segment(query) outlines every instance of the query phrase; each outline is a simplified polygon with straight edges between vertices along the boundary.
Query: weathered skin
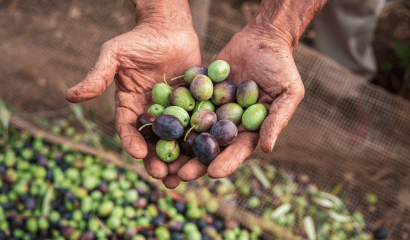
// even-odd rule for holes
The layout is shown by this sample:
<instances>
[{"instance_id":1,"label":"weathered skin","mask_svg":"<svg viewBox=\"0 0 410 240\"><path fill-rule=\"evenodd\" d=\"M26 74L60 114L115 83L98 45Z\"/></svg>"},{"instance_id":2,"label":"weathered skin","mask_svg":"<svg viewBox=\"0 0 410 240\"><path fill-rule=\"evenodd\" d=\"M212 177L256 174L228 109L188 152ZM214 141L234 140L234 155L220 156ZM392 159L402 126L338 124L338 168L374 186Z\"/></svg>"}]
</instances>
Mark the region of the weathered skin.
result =
<instances>
[{"instance_id":1,"label":"weathered skin","mask_svg":"<svg viewBox=\"0 0 410 240\"><path fill-rule=\"evenodd\" d=\"M254 131L259 130L268 113L267 112L266 108L261 104L254 104L245 110L244 114L242 116L242 123L245 129L249 131Z\"/></svg>"},{"instance_id":2,"label":"weathered skin","mask_svg":"<svg viewBox=\"0 0 410 240\"><path fill-rule=\"evenodd\" d=\"M187 88L183 87L179 87L173 90L170 96L172 106L178 106L182 108L187 111L190 111L194 109L195 105L195 100L190 92Z\"/></svg>"},{"instance_id":3,"label":"weathered skin","mask_svg":"<svg viewBox=\"0 0 410 240\"><path fill-rule=\"evenodd\" d=\"M155 122L156 116L150 113L145 113L140 115L139 115L136 122L136 128L138 129L144 125L147 124ZM143 127L140 132L142 136L144 136L145 139L154 141L154 140L158 139L158 138L155 133L154 133L151 125Z\"/></svg>"},{"instance_id":4,"label":"weathered skin","mask_svg":"<svg viewBox=\"0 0 410 240\"><path fill-rule=\"evenodd\" d=\"M192 129L199 133L205 132L209 130L212 126L212 125L216 123L217 119L216 114L208 109L203 109L205 110L200 110L196 112L192 115L191 120L191 127L196 126Z\"/></svg>"},{"instance_id":5,"label":"weathered skin","mask_svg":"<svg viewBox=\"0 0 410 240\"><path fill-rule=\"evenodd\" d=\"M210 133L217 141L220 146L227 146L233 143L235 140L238 134L238 130L235 124L232 122L228 120L222 120L220 121L219 121L213 125L210 131Z\"/></svg>"},{"instance_id":6,"label":"weathered skin","mask_svg":"<svg viewBox=\"0 0 410 240\"><path fill-rule=\"evenodd\" d=\"M190 86L190 91L194 98L200 101L205 101L211 98L213 93L213 84L209 77L208 77L204 75L199 75L195 77Z\"/></svg>"},{"instance_id":7,"label":"weathered skin","mask_svg":"<svg viewBox=\"0 0 410 240\"><path fill-rule=\"evenodd\" d=\"M178 157L180 153L180 148L176 140L167 140L161 139L157 142L156 147L156 153L159 158L160 159L165 162L169 163L175 161Z\"/></svg>"},{"instance_id":8,"label":"weathered skin","mask_svg":"<svg viewBox=\"0 0 410 240\"><path fill-rule=\"evenodd\" d=\"M202 133L196 137L194 141L193 148L195 154L201 163L208 165L218 156L220 152L220 148L218 144L218 143L213 136L208 133Z\"/></svg>"},{"instance_id":9,"label":"weathered skin","mask_svg":"<svg viewBox=\"0 0 410 240\"><path fill-rule=\"evenodd\" d=\"M209 100L207 100L203 102L200 107L202 108L199 110L208 109L212 111L215 112L215 107L213 103ZM197 110L198 112L198 108L201 102L202 101L196 100L195 104L195 108L193 109L192 114L194 114Z\"/></svg>"},{"instance_id":10,"label":"weathered skin","mask_svg":"<svg viewBox=\"0 0 410 240\"><path fill-rule=\"evenodd\" d=\"M218 121L223 120L227 120L231 121L236 125L237 125L241 122L243 111L243 109L239 104L235 103L227 103L219 108L216 112L217 117Z\"/></svg>"},{"instance_id":11,"label":"weathered skin","mask_svg":"<svg viewBox=\"0 0 410 240\"><path fill-rule=\"evenodd\" d=\"M284 0L278 1L262 0L260 7L244 29L235 35L222 51L217 55L216 59L221 59L226 61L230 64L231 68L227 81L231 81L238 86L241 82L251 79L257 82L260 89L260 96L258 101L269 108L269 115L265 120L259 132L246 132L240 126L238 136L234 143L225 148L223 152L207 167L198 161L192 160L179 170L178 176L185 181L193 180L206 174L213 178L223 178L231 174L256 148L260 141L263 152L271 152L280 133L287 124L304 95L304 87L292 56L301 35L310 21L320 10L326 0L299 1L295 0Z\"/></svg>"},{"instance_id":12,"label":"weathered skin","mask_svg":"<svg viewBox=\"0 0 410 240\"><path fill-rule=\"evenodd\" d=\"M193 144L194 140L198 135L194 130L190 131L187 136L186 141L184 141L184 137L189 129L187 128L186 128L181 138L179 139L179 143L181 151L184 154L191 157L195 157L195 155L193 151Z\"/></svg>"},{"instance_id":13,"label":"weathered skin","mask_svg":"<svg viewBox=\"0 0 410 240\"><path fill-rule=\"evenodd\" d=\"M187 127L189 125L190 121L190 117L187 111L186 112L183 108L176 106L170 106L165 109L163 113L165 115L172 115L178 118L181 122L183 126L183 127Z\"/></svg>"},{"instance_id":14,"label":"weathered skin","mask_svg":"<svg viewBox=\"0 0 410 240\"><path fill-rule=\"evenodd\" d=\"M208 70L208 75L214 83L215 82L221 82L225 80L228 76L230 72L230 64L223 60L217 60L213 62L212 62Z\"/></svg>"},{"instance_id":15,"label":"weathered skin","mask_svg":"<svg viewBox=\"0 0 410 240\"><path fill-rule=\"evenodd\" d=\"M138 131L135 124L138 115L143 114L153 103L151 94L153 86L158 83L162 83L165 72L167 79L182 75L189 66L201 65L201 59L198 38L192 26L191 15L187 1L153 0L137 0L136 17L137 26L129 32L116 37L105 43L101 48L100 56L94 66L81 83L67 91L66 99L71 102L76 103L89 100L98 97L111 83L115 78L116 86L116 128L125 150L136 159L144 159L145 168L152 177L159 179L165 178L168 173L168 166L156 156L155 145L145 142L144 138ZM184 82L183 78L168 82L174 86Z\"/></svg>"},{"instance_id":16,"label":"weathered skin","mask_svg":"<svg viewBox=\"0 0 410 240\"><path fill-rule=\"evenodd\" d=\"M196 66L192 66L187 69L184 74L184 79L186 83L190 84L196 76L201 74L202 75L208 76L208 70L206 67L199 65L194 65Z\"/></svg>"},{"instance_id":17,"label":"weathered skin","mask_svg":"<svg viewBox=\"0 0 410 240\"><path fill-rule=\"evenodd\" d=\"M258 86L255 81L250 80L246 80L239 85L237 89L236 96L237 101L239 105L245 108L246 108L256 103L258 99L259 95L259 90Z\"/></svg>"},{"instance_id":18,"label":"weathered skin","mask_svg":"<svg viewBox=\"0 0 410 240\"><path fill-rule=\"evenodd\" d=\"M229 81L223 81L219 83L217 83L214 87L214 92L212 97L212 101L214 104L219 106L227 103L231 103L236 101L236 93L237 89L236 85Z\"/></svg>"},{"instance_id":19,"label":"weathered skin","mask_svg":"<svg viewBox=\"0 0 410 240\"><path fill-rule=\"evenodd\" d=\"M161 105L157 104L153 104L148 110L148 113L150 113L156 116L157 117L163 114L163 111L166 109Z\"/></svg>"},{"instance_id":20,"label":"weathered skin","mask_svg":"<svg viewBox=\"0 0 410 240\"><path fill-rule=\"evenodd\" d=\"M167 79L182 75L189 66L201 64L198 40L192 25L188 1L152 0L134 0L138 6L136 12L136 28L109 41L102 46L99 59L83 81L66 92L66 100L77 103L98 97L115 78L116 84L116 127L125 150L136 159L143 158L146 170L153 178L162 179L167 187L168 165L156 156L155 145L146 142L135 126L137 117L148 109L152 104L151 90L154 85L163 81L163 74L167 73ZM270 107L269 114L260 131L261 149L266 152L271 151L280 132L286 125L304 94L304 89L297 69L294 63L292 55L296 48L300 37L308 24L324 5L327 0L313 0L309 1L287 0L276 1L262 0L260 7L244 29L236 34L216 58L229 62L231 69L228 79L237 85L248 79L254 79L260 87L260 102ZM174 174L179 167L178 176L183 181L194 180L208 173L211 178L224 178L233 172L253 151L259 143L259 133L244 132L240 129L236 141L225 149L208 167L195 158L188 161L186 156L181 156L170 165ZM179 79L172 82L174 86L184 80ZM170 175L168 179L173 180L175 175Z\"/></svg>"},{"instance_id":21,"label":"weathered skin","mask_svg":"<svg viewBox=\"0 0 410 240\"><path fill-rule=\"evenodd\" d=\"M184 129L184 128L181 122L177 117L170 115L160 115L153 123L152 128L155 134L159 137L166 140L170 140L177 139L182 136Z\"/></svg>"}]
</instances>

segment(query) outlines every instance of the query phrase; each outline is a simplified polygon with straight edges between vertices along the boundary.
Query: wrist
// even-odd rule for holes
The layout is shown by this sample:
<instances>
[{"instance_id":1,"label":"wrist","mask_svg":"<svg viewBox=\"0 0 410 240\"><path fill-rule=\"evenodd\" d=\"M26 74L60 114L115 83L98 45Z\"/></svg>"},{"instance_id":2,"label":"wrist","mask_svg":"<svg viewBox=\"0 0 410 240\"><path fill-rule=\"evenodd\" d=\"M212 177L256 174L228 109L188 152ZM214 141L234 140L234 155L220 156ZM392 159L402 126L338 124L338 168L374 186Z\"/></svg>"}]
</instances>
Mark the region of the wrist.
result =
<instances>
[{"instance_id":1,"label":"wrist","mask_svg":"<svg viewBox=\"0 0 410 240\"><path fill-rule=\"evenodd\" d=\"M168 23L176 27L186 25L192 25L191 13L190 12L189 5L187 0L134 0L134 3L136 3L136 24L151 23Z\"/></svg>"},{"instance_id":2,"label":"wrist","mask_svg":"<svg viewBox=\"0 0 410 240\"><path fill-rule=\"evenodd\" d=\"M284 0L280 1L270 0L263 0L254 15L245 28L244 31L252 33L267 39L271 39L276 42L288 48L293 52L296 50L300 38L309 23L321 9L327 0Z\"/></svg>"}]
</instances>

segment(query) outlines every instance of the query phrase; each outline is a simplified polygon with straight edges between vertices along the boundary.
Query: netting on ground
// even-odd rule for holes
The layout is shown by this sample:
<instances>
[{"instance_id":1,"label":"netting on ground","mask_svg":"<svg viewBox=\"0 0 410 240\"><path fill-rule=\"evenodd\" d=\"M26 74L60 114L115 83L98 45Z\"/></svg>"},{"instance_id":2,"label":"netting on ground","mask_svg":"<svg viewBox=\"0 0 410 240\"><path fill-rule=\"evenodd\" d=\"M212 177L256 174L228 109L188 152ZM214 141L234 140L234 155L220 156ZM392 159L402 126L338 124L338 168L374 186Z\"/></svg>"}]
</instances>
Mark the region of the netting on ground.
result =
<instances>
[{"instance_id":1,"label":"netting on ground","mask_svg":"<svg viewBox=\"0 0 410 240\"><path fill-rule=\"evenodd\" d=\"M244 168L250 167L254 164L264 171L268 171L267 163L294 175L306 174L318 188L330 192L337 186L344 195L344 202L351 212L358 211L364 215L368 229L372 230L382 225L390 228L390 239L410 239L410 103L371 85L331 60L300 44L294 57L306 89L305 98L299 106L289 124L281 134L272 153L265 154L258 150L245 163ZM65 90L79 82L92 66L98 55L100 46L109 39L133 28L134 24L133 6L127 1L75 1L20 1L2 0L0 4L0 71L2 75L0 82L0 97L14 106L27 119L37 116L53 121L68 116L71 108L64 98ZM201 38L203 65L207 66L233 35L247 23L246 17L240 10L231 8L229 2L213 1L195 5L192 11L194 23ZM112 84L100 98L82 104L83 109L93 109L96 115L99 128L105 135L111 136L115 134L114 120L114 88ZM266 196L268 189L253 175L233 174L229 179L231 183L241 179L252 185L252 195ZM229 198L236 199L235 204L248 214L263 216L262 208L251 209L247 207L250 196L234 192ZM208 187L214 193L220 191L215 181L202 180L196 183ZM379 199L376 205L369 204L367 193L375 193ZM294 234L306 237L304 231L287 226ZM261 192L255 194L255 188Z\"/></svg>"}]
</instances>

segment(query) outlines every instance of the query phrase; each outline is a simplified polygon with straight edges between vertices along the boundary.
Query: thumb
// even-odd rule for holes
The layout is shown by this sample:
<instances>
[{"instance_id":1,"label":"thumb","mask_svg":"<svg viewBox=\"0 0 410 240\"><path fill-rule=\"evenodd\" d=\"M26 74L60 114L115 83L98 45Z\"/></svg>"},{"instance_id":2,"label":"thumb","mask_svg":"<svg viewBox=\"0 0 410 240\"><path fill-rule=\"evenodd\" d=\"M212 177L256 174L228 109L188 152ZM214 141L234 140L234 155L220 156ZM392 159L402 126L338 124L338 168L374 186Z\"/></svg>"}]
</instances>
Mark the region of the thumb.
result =
<instances>
[{"instance_id":1,"label":"thumb","mask_svg":"<svg viewBox=\"0 0 410 240\"><path fill-rule=\"evenodd\" d=\"M280 133L288 123L294 112L296 108L304 96L304 87L301 81L300 82L289 88L281 94L273 101L269 110L269 115L264 121L261 128L260 133L260 138L261 146L262 150L266 153L272 152L273 148Z\"/></svg>"},{"instance_id":2,"label":"thumb","mask_svg":"<svg viewBox=\"0 0 410 240\"><path fill-rule=\"evenodd\" d=\"M89 100L100 96L111 83L113 80L116 73L118 61L117 60L116 42L112 40L103 44L101 48L99 57L95 65L91 70L86 76L84 80L75 86L67 90L66 95L66 100L73 103L77 103Z\"/></svg>"}]
</instances>

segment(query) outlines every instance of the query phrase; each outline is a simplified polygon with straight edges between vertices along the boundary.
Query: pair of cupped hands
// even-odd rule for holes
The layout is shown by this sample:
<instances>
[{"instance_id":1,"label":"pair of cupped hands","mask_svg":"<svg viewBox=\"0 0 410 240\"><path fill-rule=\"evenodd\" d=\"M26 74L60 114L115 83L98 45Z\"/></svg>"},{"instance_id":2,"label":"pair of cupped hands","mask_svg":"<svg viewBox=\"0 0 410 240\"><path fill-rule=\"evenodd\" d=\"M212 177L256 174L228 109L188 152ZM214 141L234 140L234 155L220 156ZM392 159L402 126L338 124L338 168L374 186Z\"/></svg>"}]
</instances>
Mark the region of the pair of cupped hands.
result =
<instances>
[{"instance_id":1,"label":"pair of cupped hands","mask_svg":"<svg viewBox=\"0 0 410 240\"><path fill-rule=\"evenodd\" d=\"M167 188L176 188L181 181L192 181L207 174L212 178L224 178L234 172L238 167L260 144L263 151L267 153L271 152L280 133L287 124L297 106L304 96L304 87L292 56L294 49L284 38L274 34L266 34L249 24L234 36L222 51L216 56L215 60L224 60L230 64L231 69L227 80L237 85L246 80L254 80L260 88L260 96L258 102L266 105L269 113L259 132L247 132L242 126L238 126L239 133L234 143L225 148L210 165L205 165L197 159L181 154L176 161L167 164L156 156L155 143L147 142L135 126L138 115L145 113L152 104L151 92L154 85L163 81L163 75L166 74L167 79L182 75L187 68L194 65L202 65L198 38L193 28L189 9L179 17L175 17L175 13L157 13L153 17L137 11L137 26L131 31L116 37L103 44L97 62L82 82L66 91L66 98L69 102L77 103L96 98L115 80L116 88L116 101L115 120L116 128L124 148L132 157L143 160L146 170L153 178L161 179ZM184 82L182 78L168 83L172 85L180 85Z\"/></svg>"}]
</instances>

